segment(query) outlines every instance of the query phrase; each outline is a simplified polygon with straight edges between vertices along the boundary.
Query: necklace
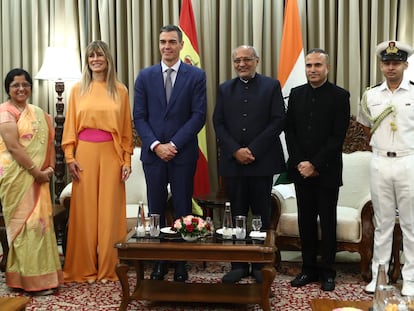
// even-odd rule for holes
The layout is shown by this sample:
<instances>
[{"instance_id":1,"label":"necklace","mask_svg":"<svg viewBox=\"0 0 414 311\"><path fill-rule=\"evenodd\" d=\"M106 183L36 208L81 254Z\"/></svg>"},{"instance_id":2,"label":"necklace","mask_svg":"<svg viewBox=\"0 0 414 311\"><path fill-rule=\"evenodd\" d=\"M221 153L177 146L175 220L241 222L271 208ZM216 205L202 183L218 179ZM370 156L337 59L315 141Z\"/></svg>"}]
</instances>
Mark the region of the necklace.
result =
<instances>
[{"instance_id":1,"label":"necklace","mask_svg":"<svg viewBox=\"0 0 414 311\"><path fill-rule=\"evenodd\" d=\"M19 112L23 112L25 110L26 106L26 103L23 107L17 104L12 101L9 100L10 103L15 107L16 107L16 108Z\"/></svg>"}]
</instances>

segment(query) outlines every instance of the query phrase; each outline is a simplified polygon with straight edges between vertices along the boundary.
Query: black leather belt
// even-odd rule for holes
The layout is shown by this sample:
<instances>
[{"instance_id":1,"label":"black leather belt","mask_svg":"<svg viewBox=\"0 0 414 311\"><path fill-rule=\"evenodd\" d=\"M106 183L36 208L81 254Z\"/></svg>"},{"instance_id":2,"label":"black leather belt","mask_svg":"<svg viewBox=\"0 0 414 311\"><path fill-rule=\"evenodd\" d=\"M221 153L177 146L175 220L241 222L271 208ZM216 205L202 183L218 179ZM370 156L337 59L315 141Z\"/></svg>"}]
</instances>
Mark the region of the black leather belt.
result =
<instances>
[{"instance_id":1,"label":"black leather belt","mask_svg":"<svg viewBox=\"0 0 414 311\"><path fill-rule=\"evenodd\" d=\"M386 152L386 156L389 157L396 157L397 155L397 153L395 152Z\"/></svg>"}]
</instances>

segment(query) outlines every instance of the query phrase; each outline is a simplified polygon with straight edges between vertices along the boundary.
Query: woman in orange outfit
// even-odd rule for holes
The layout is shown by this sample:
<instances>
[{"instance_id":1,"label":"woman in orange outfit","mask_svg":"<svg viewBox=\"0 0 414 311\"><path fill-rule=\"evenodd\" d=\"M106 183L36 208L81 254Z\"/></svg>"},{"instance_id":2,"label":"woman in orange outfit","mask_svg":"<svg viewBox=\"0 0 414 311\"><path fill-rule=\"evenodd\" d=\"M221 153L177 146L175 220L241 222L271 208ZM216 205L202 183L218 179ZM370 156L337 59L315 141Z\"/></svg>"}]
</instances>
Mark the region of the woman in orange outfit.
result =
<instances>
[{"instance_id":1,"label":"woman in orange outfit","mask_svg":"<svg viewBox=\"0 0 414 311\"><path fill-rule=\"evenodd\" d=\"M72 191L69 220L68 238L64 270L64 282L74 282L117 281L115 266L118 260L114 244L126 235L126 204L125 183L131 172L132 136L132 128L130 106L128 92L125 86L117 80L114 64L108 45L101 41L93 41L86 49L82 78L71 90L62 139L62 147L72 180Z\"/></svg>"}]
</instances>

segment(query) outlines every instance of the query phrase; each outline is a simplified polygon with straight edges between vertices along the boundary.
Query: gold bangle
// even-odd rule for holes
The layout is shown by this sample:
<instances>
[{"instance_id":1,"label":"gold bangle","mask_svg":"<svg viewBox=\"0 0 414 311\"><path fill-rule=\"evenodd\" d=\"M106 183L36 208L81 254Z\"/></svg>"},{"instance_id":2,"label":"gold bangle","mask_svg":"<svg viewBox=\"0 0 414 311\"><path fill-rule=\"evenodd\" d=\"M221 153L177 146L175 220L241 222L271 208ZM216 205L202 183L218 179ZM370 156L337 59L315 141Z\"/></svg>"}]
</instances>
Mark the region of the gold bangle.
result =
<instances>
[{"instance_id":1,"label":"gold bangle","mask_svg":"<svg viewBox=\"0 0 414 311\"><path fill-rule=\"evenodd\" d=\"M29 171L29 172L35 168L37 166L34 164L28 168L27 167L27 171Z\"/></svg>"}]
</instances>

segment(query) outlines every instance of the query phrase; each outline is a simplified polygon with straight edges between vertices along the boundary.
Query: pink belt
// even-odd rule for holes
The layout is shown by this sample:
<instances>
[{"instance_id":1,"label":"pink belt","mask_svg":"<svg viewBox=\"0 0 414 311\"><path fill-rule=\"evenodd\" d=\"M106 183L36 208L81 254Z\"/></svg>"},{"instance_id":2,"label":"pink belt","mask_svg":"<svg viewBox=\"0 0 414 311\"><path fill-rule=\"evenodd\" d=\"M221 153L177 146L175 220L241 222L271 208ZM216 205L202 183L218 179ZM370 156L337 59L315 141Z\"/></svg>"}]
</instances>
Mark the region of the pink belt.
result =
<instances>
[{"instance_id":1,"label":"pink belt","mask_svg":"<svg viewBox=\"0 0 414 311\"><path fill-rule=\"evenodd\" d=\"M112 141L113 139L112 134L109 132L97 129L88 128L81 131L78 136L80 140L91 142L101 142Z\"/></svg>"}]
</instances>

